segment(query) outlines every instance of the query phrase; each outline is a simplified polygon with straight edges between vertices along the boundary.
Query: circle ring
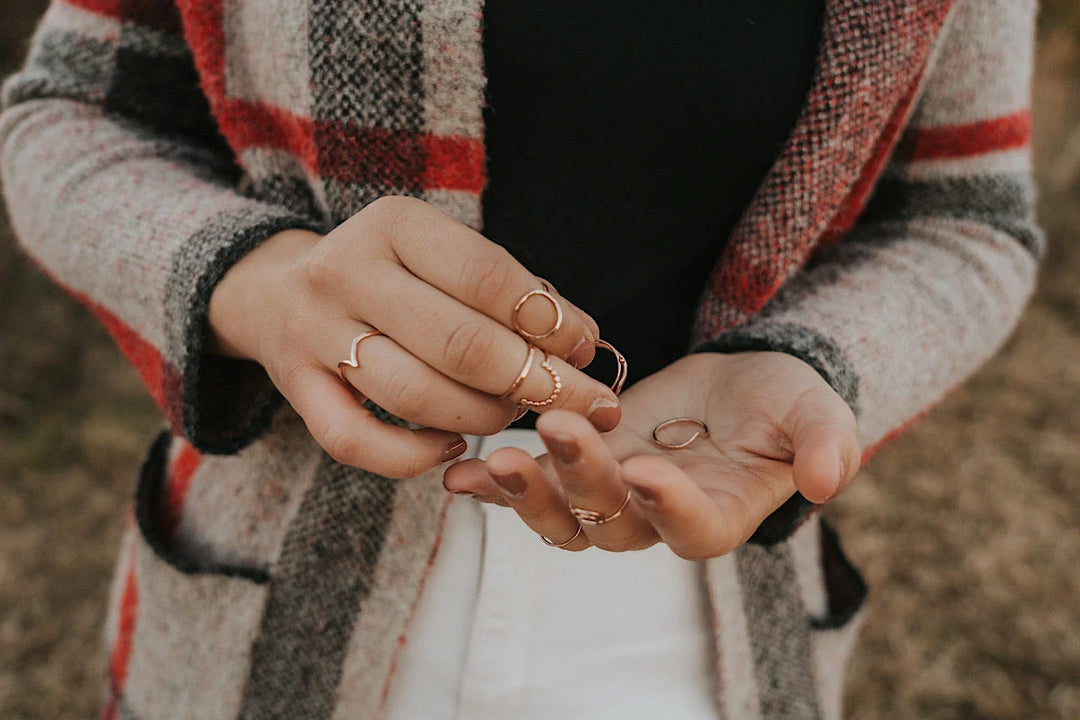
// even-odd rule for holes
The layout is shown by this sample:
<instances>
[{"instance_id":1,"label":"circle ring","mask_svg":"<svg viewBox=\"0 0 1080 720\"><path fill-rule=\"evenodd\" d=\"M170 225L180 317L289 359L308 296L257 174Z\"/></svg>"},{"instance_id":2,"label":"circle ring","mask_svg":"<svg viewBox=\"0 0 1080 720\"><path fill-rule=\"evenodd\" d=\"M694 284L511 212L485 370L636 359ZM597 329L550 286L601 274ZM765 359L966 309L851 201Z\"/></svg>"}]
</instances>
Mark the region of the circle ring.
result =
<instances>
[{"instance_id":1,"label":"circle ring","mask_svg":"<svg viewBox=\"0 0 1080 720\"><path fill-rule=\"evenodd\" d=\"M525 293L517 302L512 312L512 322L513 328L519 335L530 340L541 340L552 335L562 327L564 317L562 308L554 296L546 289L535 289ZM556 319L552 328L544 334L533 334L524 329L519 322L519 314L524 304L533 296L543 297L549 301L556 310Z\"/></svg>"},{"instance_id":2,"label":"circle ring","mask_svg":"<svg viewBox=\"0 0 1080 720\"><path fill-rule=\"evenodd\" d=\"M555 547L560 549L564 549L581 535L583 529L579 523L579 525L573 535L567 540L561 543L556 543L545 536L541 534L539 537L544 544L550 547Z\"/></svg>"},{"instance_id":3,"label":"circle ring","mask_svg":"<svg viewBox=\"0 0 1080 720\"><path fill-rule=\"evenodd\" d=\"M686 448L696 440L700 438L708 437L709 433L708 425L699 419L688 417L677 417L659 423L652 431L652 438L655 444L665 449L674 450ZM685 441L678 443L670 443L660 440L658 436L659 431L667 427L677 424L687 422L692 423L702 428L696 431Z\"/></svg>"},{"instance_id":4,"label":"circle ring","mask_svg":"<svg viewBox=\"0 0 1080 720\"><path fill-rule=\"evenodd\" d=\"M615 395L619 395L628 376L628 364L624 356L612 345L608 342L602 339L598 339L594 341L594 346L602 348L607 350L613 354L618 365L616 378L610 387Z\"/></svg>"}]
</instances>

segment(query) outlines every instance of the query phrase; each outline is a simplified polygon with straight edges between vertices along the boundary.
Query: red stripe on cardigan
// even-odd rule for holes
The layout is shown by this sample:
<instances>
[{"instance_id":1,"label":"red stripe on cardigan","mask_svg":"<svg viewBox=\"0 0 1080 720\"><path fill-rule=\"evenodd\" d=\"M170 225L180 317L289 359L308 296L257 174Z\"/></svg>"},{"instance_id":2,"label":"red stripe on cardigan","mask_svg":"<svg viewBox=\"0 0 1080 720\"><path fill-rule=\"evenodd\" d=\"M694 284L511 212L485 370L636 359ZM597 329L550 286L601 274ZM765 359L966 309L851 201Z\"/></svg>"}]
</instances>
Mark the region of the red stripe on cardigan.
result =
<instances>
[{"instance_id":1,"label":"red stripe on cardigan","mask_svg":"<svg viewBox=\"0 0 1080 720\"><path fill-rule=\"evenodd\" d=\"M966 124L912 129L905 135L897 152L900 158L911 161L966 158L991 152L1022 148L1026 146L1030 139L1032 126L1031 113L1026 109L1013 114Z\"/></svg>"},{"instance_id":2,"label":"red stripe on cardigan","mask_svg":"<svg viewBox=\"0 0 1080 720\"><path fill-rule=\"evenodd\" d=\"M182 15L185 38L192 50L203 90L211 105L215 116L220 122L222 106L226 98L224 73L225 63L225 41L223 0L176 0L175 4Z\"/></svg>"},{"instance_id":3,"label":"red stripe on cardigan","mask_svg":"<svg viewBox=\"0 0 1080 720\"><path fill-rule=\"evenodd\" d=\"M135 559L135 549L132 548L118 611L119 615L116 641L110 655L109 666L110 688L110 700L103 713L103 720L114 720L117 716L118 705L125 688L135 627L139 596L136 580Z\"/></svg>"},{"instance_id":4,"label":"red stripe on cardigan","mask_svg":"<svg viewBox=\"0 0 1080 720\"><path fill-rule=\"evenodd\" d=\"M173 4L156 0L62 0L67 4L90 12L117 20L131 22L146 27L170 33L178 33L181 28L179 17Z\"/></svg>"},{"instance_id":5,"label":"red stripe on cardigan","mask_svg":"<svg viewBox=\"0 0 1080 720\"><path fill-rule=\"evenodd\" d=\"M287 151L300 160L307 170L320 177L347 183L395 184L404 189L482 191L485 184L485 153L482 139L435 135L421 132L395 131L382 128L359 128L347 123L314 120L262 103L227 97L225 74L225 44L223 0L176 0L184 19L185 37L193 50L203 89L209 100L222 132L236 155L247 149L260 147Z\"/></svg>"},{"instance_id":6,"label":"red stripe on cardigan","mask_svg":"<svg viewBox=\"0 0 1080 720\"><path fill-rule=\"evenodd\" d=\"M253 148L266 148L285 151L297 158L308 171L320 177L346 183L389 182L408 189L419 183L419 189L428 190L437 189L482 192L485 181L485 150L481 139L437 135L375 128L361 129L346 123L315 121L266 104L229 98L220 102L219 126L236 154Z\"/></svg>"},{"instance_id":7,"label":"red stripe on cardigan","mask_svg":"<svg viewBox=\"0 0 1080 720\"><path fill-rule=\"evenodd\" d=\"M165 414L175 434L182 434L182 407L183 377L175 367L166 362L161 352L113 313L84 294L69 287L38 264L51 280L92 313L112 336L118 347L138 373L152 398Z\"/></svg>"},{"instance_id":8,"label":"red stripe on cardigan","mask_svg":"<svg viewBox=\"0 0 1080 720\"><path fill-rule=\"evenodd\" d=\"M870 158L861 171L859 176L822 235L819 242L823 245L835 242L845 236L853 227L864 208L900 137L907 120L921 81L921 74L912 84L891 115L874 147Z\"/></svg>"},{"instance_id":9,"label":"red stripe on cardigan","mask_svg":"<svg viewBox=\"0 0 1080 720\"><path fill-rule=\"evenodd\" d=\"M160 517L162 532L166 542L170 542L181 520L184 505L191 481L202 460L202 456L189 442L181 441L180 449L169 465L166 494L163 506L160 510Z\"/></svg>"}]
</instances>

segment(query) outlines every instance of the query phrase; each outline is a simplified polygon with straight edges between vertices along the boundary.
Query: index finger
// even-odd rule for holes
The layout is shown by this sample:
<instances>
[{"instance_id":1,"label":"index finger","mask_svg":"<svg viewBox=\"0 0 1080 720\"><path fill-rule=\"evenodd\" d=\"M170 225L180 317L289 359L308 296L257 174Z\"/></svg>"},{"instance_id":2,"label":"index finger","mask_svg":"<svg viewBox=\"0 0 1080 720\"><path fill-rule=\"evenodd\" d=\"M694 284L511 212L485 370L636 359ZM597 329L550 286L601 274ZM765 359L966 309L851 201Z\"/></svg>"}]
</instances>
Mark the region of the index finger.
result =
<instances>
[{"instance_id":1,"label":"index finger","mask_svg":"<svg viewBox=\"0 0 1080 720\"><path fill-rule=\"evenodd\" d=\"M417 277L516 332L545 351L564 359L574 355L575 359L591 360L595 336L593 325L579 309L522 265L505 249L425 202L409 198L400 198L400 209L389 214L386 231L399 261Z\"/></svg>"}]
</instances>

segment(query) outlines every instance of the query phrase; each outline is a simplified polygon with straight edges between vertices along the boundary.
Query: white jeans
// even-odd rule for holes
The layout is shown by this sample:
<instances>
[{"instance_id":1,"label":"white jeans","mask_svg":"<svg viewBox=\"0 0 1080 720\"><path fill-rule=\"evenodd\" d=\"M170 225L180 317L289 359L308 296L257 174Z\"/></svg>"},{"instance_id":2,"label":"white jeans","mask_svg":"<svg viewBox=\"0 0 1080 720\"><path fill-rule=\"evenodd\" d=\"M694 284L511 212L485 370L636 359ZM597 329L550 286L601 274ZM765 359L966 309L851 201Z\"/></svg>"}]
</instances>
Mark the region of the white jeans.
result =
<instances>
[{"instance_id":1,"label":"white jeans","mask_svg":"<svg viewBox=\"0 0 1080 720\"><path fill-rule=\"evenodd\" d=\"M702 565L677 558L664 544L639 552L619 554L590 549L577 554L548 547L510 509L485 505L459 495L450 506L442 542L410 630L387 701L388 720L490 720L495 718L608 720L667 717L683 720L717 720L715 693L716 659ZM470 438L470 455L485 458L498 447L516 446L536 455L546 452L535 430L508 430L490 438Z\"/></svg>"}]
</instances>

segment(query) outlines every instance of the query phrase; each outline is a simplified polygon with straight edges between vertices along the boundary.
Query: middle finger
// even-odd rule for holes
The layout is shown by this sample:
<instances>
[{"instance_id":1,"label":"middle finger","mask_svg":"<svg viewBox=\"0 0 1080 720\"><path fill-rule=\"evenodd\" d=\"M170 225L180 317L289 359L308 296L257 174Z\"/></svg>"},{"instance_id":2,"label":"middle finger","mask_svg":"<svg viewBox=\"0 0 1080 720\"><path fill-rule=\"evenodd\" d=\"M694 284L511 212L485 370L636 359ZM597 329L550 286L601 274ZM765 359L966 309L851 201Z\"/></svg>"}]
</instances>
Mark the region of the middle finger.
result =
<instances>
[{"instance_id":1,"label":"middle finger","mask_svg":"<svg viewBox=\"0 0 1080 720\"><path fill-rule=\"evenodd\" d=\"M536 427L552 459L552 465L560 480L569 506L582 512L577 513L585 534L593 545L609 551L621 551L643 549L657 543L659 536L633 499L629 497L628 488L621 480L621 468L605 442L592 426L579 416L564 412L553 412L537 420Z\"/></svg>"},{"instance_id":2,"label":"middle finger","mask_svg":"<svg viewBox=\"0 0 1080 720\"><path fill-rule=\"evenodd\" d=\"M370 303L369 307L359 308L368 322L382 330L430 366L457 381L492 395L500 396L512 386L523 371L527 358L533 360L532 367L512 397L515 402L524 398L536 401L552 398L552 402L538 411L561 408L589 417L602 430L612 429L619 422L618 402L612 390L554 355L548 357L550 370L540 367L544 354L539 351L529 358L527 343L510 330L412 275L395 264L388 263L376 269L365 278L366 289L371 297L396 298L394 302ZM556 375L561 387L555 395Z\"/></svg>"}]
</instances>

